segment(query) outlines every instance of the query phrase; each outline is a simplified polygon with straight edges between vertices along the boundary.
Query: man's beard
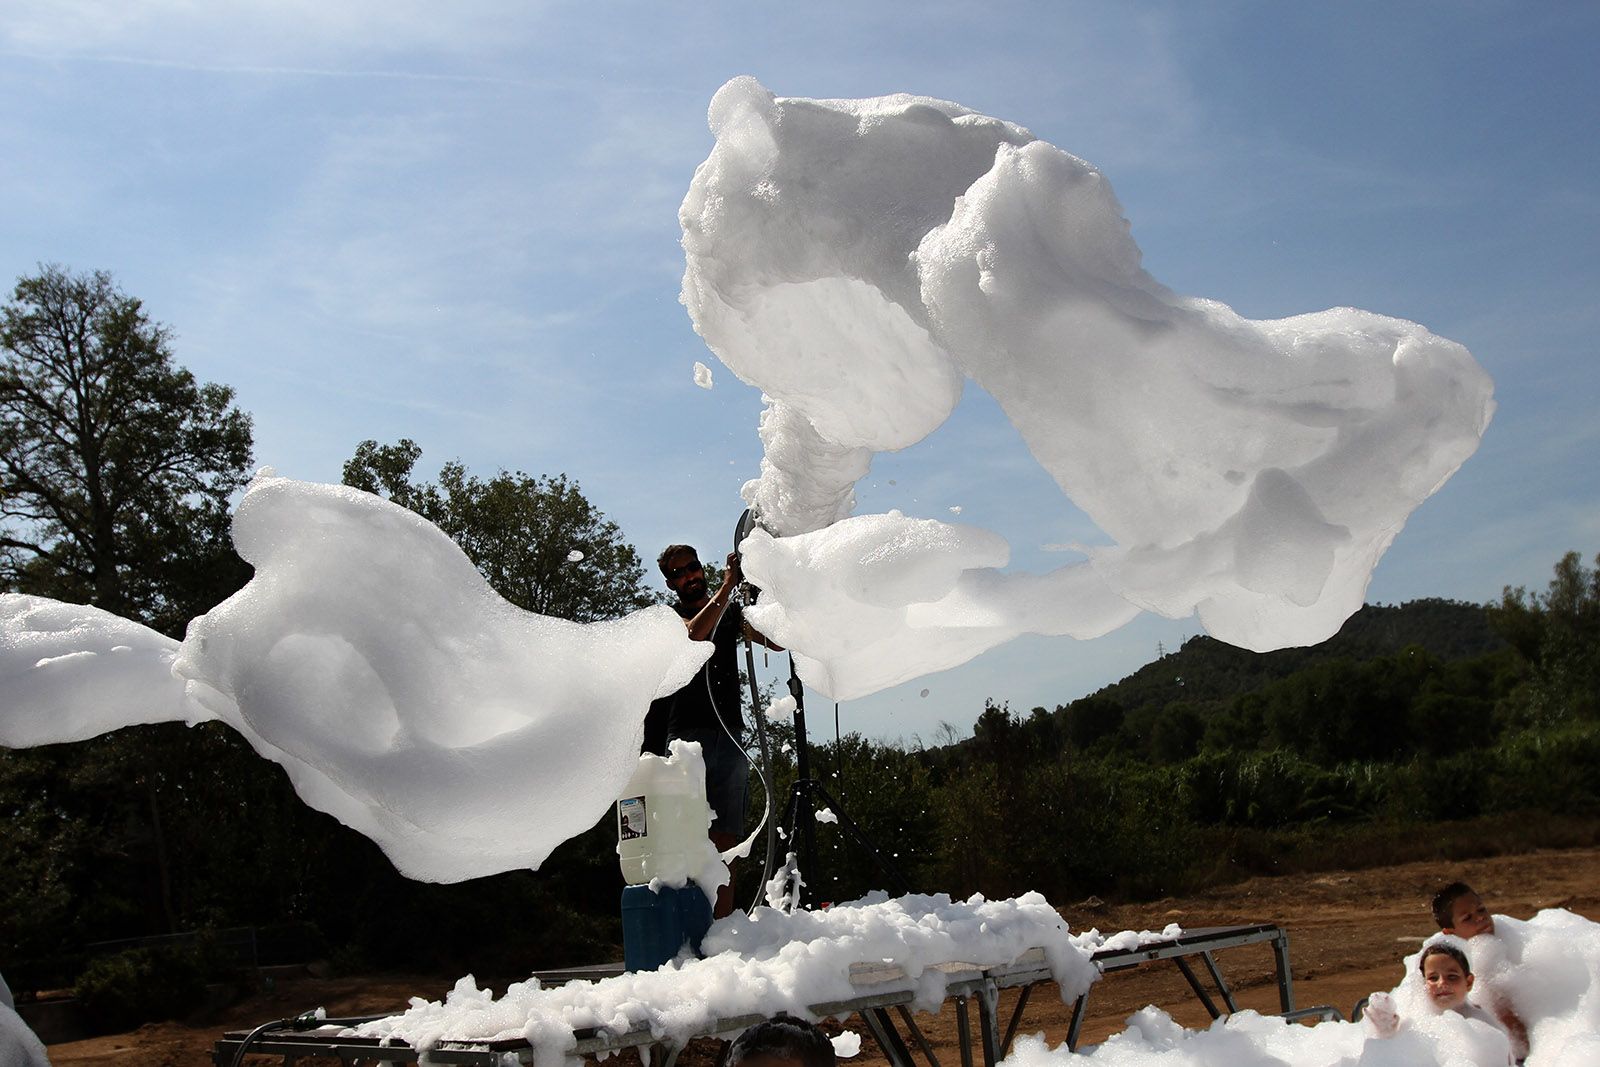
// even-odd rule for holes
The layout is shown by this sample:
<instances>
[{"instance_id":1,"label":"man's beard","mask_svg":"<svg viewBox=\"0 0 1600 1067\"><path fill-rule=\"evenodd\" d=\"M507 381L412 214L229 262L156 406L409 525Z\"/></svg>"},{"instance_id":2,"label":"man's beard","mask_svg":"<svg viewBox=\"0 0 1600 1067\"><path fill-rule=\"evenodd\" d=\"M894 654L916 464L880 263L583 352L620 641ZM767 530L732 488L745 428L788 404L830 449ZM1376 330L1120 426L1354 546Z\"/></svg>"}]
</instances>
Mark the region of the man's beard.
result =
<instances>
[{"instance_id":1,"label":"man's beard","mask_svg":"<svg viewBox=\"0 0 1600 1067\"><path fill-rule=\"evenodd\" d=\"M681 600L687 603L693 603L706 595L708 584L704 577L688 580L680 589L679 594Z\"/></svg>"}]
</instances>

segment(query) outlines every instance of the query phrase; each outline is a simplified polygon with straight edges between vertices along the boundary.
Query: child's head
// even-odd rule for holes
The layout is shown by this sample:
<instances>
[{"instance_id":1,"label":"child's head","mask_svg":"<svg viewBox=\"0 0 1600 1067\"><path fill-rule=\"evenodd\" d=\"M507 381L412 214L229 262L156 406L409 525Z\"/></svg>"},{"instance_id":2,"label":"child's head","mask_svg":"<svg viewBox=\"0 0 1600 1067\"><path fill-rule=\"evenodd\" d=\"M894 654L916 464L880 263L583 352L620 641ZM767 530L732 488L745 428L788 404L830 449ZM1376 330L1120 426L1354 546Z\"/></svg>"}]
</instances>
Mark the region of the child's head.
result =
<instances>
[{"instance_id":1,"label":"child's head","mask_svg":"<svg viewBox=\"0 0 1600 1067\"><path fill-rule=\"evenodd\" d=\"M1493 919L1479 896L1466 883L1454 882L1438 891L1432 901L1433 914L1441 930L1466 940L1483 933L1491 934L1495 932Z\"/></svg>"},{"instance_id":2,"label":"child's head","mask_svg":"<svg viewBox=\"0 0 1600 1067\"><path fill-rule=\"evenodd\" d=\"M1430 1000L1441 1012L1457 1007L1465 1001L1474 983L1474 979L1465 953L1453 945L1442 943L1426 945L1419 961L1419 968Z\"/></svg>"},{"instance_id":3,"label":"child's head","mask_svg":"<svg viewBox=\"0 0 1600 1067\"><path fill-rule=\"evenodd\" d=\"M815 1024L784 1014L780 1014L744 1031L733 1043L724 1062L724 1067L836 1067L836 1054L830 1039Z\"/></svg>"}]
</instances>

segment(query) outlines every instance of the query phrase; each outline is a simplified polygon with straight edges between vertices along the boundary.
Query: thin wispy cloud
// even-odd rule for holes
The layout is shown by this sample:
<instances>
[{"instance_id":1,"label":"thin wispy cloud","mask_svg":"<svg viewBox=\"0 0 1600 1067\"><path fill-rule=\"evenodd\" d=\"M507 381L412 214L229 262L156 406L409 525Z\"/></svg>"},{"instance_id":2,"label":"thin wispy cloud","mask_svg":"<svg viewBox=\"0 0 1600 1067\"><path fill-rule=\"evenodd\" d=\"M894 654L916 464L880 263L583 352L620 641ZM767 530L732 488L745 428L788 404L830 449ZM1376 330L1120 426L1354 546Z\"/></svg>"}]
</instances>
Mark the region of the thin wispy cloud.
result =
<instances>
[{"instance_id":1,"label":"thin wispy cloud","mask_svg":"<svg viewBox=\"0 0 1600 1067\"><path fill-rule=\"evenodd\" d=\"M208 74L277 77L407 81L514 87L519 89L573 91L586 87L579 83L527 78L398 69L347 69L207 63L110 54L58 53L26 52L10 48L0 53L8 57L44 61L115 65Z\"/></svg>"},{"instance_id":2,"label":"thin wispy cloud","mask_svg":"<svg viewBox=\"0 0 1600 1067\"><path fill-rule=\"evenodd\" d=\"M500 2L441 5L420 0L342 0L336 4L312 0L237 0L224 4L199 4L186 0L10 0L0 12L0 38L13 48L42 53L80 53L110 52L171 58L188 53L241 57L290 54L482 53L521 43L547 29L553 5L539 2Z\"/></svg>"}]
</instances>

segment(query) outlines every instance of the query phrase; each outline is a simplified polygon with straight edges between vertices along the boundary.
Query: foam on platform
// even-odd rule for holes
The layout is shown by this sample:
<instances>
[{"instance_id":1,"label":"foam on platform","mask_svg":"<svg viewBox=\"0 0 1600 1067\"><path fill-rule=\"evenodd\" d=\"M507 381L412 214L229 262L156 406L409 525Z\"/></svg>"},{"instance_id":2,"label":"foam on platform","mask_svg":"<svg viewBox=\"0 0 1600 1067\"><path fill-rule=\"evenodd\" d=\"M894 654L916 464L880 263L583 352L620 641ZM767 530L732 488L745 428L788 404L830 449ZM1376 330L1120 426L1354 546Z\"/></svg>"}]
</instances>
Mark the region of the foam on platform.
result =
<instances>
[{"instance_id":1,"label":"foam on platform","mask_svg":"<svg viewBox=\"0 0 1600 1067\"><path fill-rule=\"evenodd\" d=\"M500 998L464 977L443 1001L414 1000L406 1013L355 1027L351 1034L401 1040L417 1048L431 1048L449 1039L494 1040L523 1038L536 1049L539 1067L556 1067L566 1062L576 1028L601 1027L616 1035L647 1029L659 1038L681 1040L702 1032L716 1019L785 1011L807 1018L810 1005L855 999L863 994L850 983L851 964L892 960L906 975L889 986L913 989L917 1009L932 1010L944 999L949 975L934 965L958 960L981 967L1005 965L1032 948L1041 948L1066 1001L1080 995L1097 976L1086 949L1076 942L1056 911L1035 892L1013 900L987 901L978 895L963 903L942 895L911 895L891 900L879 894L819 911L789 914L765 907L715 922L702 945L707 959L683 957L659 970L543 989L536 980L511 985Z\"/></svg>"}]
</instances>

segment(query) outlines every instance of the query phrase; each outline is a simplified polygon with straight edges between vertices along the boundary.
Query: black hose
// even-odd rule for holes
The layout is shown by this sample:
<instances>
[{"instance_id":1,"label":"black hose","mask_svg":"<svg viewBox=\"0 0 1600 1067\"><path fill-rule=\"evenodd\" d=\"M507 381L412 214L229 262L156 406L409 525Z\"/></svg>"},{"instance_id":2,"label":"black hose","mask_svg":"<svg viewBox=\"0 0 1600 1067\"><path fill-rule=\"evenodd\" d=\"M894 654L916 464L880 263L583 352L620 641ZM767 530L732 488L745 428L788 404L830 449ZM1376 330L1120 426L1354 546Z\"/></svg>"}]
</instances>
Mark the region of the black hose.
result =
<instances>
[{"instance_id":1,"label":"black hose","mask_svg":"<svg viewBox=\"0 0 1600 1067\"><path fill-rule=\"evenodd\" d=\"M752 713L757 734L760 757L754 764L763 787L765 806L763 818L767 825L767 852L763 867L763 877L757 888L757 894L747 911L753 911L764 898L764 887L773 863L775 844L775 823L773 819L773 798L770 780L771 762L764 726L764 712L759 699L759 692L754 672L753 650L749 641L745 638L748 678L752 696ZM714 717L730 741L743 752L749 762L749 754L743 742L735 736L716 701L710 677L711 672L708 668L705 672L706 692ZM713 645L727 615L726 605L714 624L709 639Z\"/></svg>"},{"instance_id":2,"label":"black hose","mask_svg":"<svg viewBox=\"0 0 1600 1067\"><path fill-rule=\"evenodd\" d=\"M304 1012L297 1016L270 1021L255 1028L240 1044L231 1062L231 1067L240 1067L250 1046L267 1031L282 1027L286 1027L296 1032L312 1029L322 1024L324 1018L318 1014L320 1008Z\"/></svg>"}]
</instances>

